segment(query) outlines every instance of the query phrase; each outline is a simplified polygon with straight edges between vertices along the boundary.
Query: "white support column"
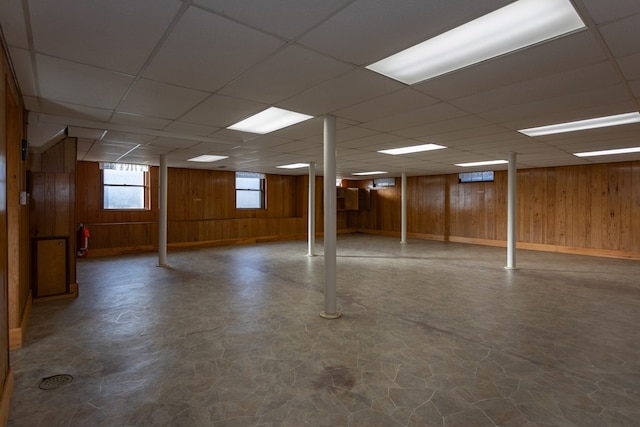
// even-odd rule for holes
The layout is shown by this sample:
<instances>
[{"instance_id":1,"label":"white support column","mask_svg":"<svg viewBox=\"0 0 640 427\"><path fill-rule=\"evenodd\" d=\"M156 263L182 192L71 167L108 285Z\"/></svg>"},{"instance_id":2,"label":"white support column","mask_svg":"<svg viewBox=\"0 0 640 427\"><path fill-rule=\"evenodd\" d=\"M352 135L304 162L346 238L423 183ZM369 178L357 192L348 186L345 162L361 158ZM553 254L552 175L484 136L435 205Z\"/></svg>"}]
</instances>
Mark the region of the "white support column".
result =
<instances>
[{"instance_id":1,"label":"white support column","mask_svg":"<svg viewBox=\"0 0 640 427\"><path fill-rule=\"evenodd\" d=\"M336 183L336 119L332 116L326 116L324 120L324 175L323 179L324 195L324 257L325 303L324 310L320 314L321 318L334 319L342 315L336 310L336 252L337 230Z\"/></svg>"},{"instance_id":2,"label":"white support column","mask_svg":"<svg viewBox=\"0 0 640 427\"><path fill-rule=\"evenodd\" d=\"M404 171L401 176L401 243L407 243L407 190L406 192L407 180L406 174Z\"/></svg>"},{"instance_id":3,"label":"white support column","mask_svg":"<svg viewBox=\"0 0 640 427\"><path fill-rule=\"evenodd\" d=\"M512 152L509 152L508 157L508 207L507 230L507 264L506 269L511 270L516 269L516 200L517 190L516 186L517 182L516 163L516 153Z\"/></svg>"},{"instance_id":4,"label":"white support column","mask_svg":"<svg viewBox=\"0 0 640 427\"><path fill-rule=\"evenodd\" d=\"M315 196L316 192L315 187L315 169L316 165L315 162L309 162L309 176L308 199L308 256L311 257L315 256L314 250L315 246L315 222L316 218L315 211Z\"/></svg>"},{"instance_id":5,"label":"white support column","mask_svg":"<svg viewBox=\"0 0 640 427\"><path fill-rule=\"evenodd\" d=\"M159 237L158 241L159 259L158 266L163 267L168 267L167 258L167 198L168 178L167 176L168 172L166 154L160 155L159 180Z\"/></svg>"}]
</instances>

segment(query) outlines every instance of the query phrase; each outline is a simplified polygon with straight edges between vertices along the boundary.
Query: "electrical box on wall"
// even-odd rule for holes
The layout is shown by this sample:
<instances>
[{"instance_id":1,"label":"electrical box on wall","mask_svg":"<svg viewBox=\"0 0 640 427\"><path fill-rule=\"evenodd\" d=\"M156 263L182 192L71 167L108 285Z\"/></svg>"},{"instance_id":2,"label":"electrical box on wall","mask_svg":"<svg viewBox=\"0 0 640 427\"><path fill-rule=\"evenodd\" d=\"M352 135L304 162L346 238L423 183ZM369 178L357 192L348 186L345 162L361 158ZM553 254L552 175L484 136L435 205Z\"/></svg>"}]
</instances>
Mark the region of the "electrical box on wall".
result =
<instances>
[{"instance_id":1,"label":"electrical box on wall","mask_svg":"<svg viewBox=\"0 0 640 427\"><path fill-rule=\"evenodd\" d=\"M27 192L23 191L22 190L19 194L19 204L23 206L26 206L28 203L29 194Z\"/></svg>"}]
</instances>

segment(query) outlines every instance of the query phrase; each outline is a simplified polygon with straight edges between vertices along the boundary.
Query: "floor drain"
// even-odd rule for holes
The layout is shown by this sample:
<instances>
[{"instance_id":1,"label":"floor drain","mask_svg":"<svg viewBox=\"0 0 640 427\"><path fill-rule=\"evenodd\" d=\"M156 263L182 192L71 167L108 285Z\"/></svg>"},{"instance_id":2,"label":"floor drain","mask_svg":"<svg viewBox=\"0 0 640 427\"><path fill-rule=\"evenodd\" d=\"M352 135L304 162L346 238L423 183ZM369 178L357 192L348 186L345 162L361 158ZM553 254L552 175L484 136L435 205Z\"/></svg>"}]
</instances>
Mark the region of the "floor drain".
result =
<instances>
[{"instance_id":1,"label":"floor drain","mask_svg":"<svg viewBox=\"0 0 640 427\"><path fill-rule=\"evenodd\" d=\"M55 375L48 377L42 379L39 385L39 388L45 390L51 390L56 389L64 385L69 383L73 380L73 376L66 374L58 374L60 375Z\"/></svg>"}]
</instances>

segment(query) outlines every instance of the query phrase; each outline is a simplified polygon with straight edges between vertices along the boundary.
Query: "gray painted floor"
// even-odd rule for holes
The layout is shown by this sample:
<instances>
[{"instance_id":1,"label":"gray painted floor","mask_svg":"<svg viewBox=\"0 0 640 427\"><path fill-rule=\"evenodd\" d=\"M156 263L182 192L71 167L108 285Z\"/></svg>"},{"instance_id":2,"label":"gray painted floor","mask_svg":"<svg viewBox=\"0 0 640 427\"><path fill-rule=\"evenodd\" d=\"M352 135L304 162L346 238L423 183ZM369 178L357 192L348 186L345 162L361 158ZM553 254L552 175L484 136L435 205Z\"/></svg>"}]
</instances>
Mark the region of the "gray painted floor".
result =
<instances>
[{"instance_id":1,"label":"gray painted floor","mask_svg":"<svg viewBox=\"0 0 640 427\"><path fill-rule=\"evenodd\" d=\"M640 426L640 262L525 251L517 251L517 271L505 271L506 251L501 248L413 240L403 245L393 238L355 234L338 237L338 306L344 317L336 320L323 320L323 256L306 257L306 242L282 242L169 253L170 268L158 268L156 254L81 260L78 265L79 299L34 304L24 348L10 353L16 381L9 425L14 426L120 426L124 425L233 426ZM75 380L54 390L39 390L40 379L57 374L72 374Z\"/></svg>"}]
</instances>

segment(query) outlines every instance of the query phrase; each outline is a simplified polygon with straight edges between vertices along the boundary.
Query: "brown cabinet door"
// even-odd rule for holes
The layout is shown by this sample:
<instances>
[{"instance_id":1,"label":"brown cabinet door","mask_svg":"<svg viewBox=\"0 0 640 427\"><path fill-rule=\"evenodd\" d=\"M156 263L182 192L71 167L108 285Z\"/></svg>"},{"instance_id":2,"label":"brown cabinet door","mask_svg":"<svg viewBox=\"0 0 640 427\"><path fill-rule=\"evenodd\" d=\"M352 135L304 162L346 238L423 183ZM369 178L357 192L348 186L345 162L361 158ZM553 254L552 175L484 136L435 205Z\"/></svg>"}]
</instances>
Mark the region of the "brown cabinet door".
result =
<instances>
[{"instance_id":1,"label":"brown cabinet door","mask_svg":"<svg viewBox=\"0 0 640 427\"><path fill-rule=\"evenodd\" d=\"M36 271L37 269L36 288L35 292L37 297L41 297L66 293L68 284L67 281L67 238L53 238L51 239L39 239L37 242L36 254L37 260Z\"/></svg>"}]
</instances>

